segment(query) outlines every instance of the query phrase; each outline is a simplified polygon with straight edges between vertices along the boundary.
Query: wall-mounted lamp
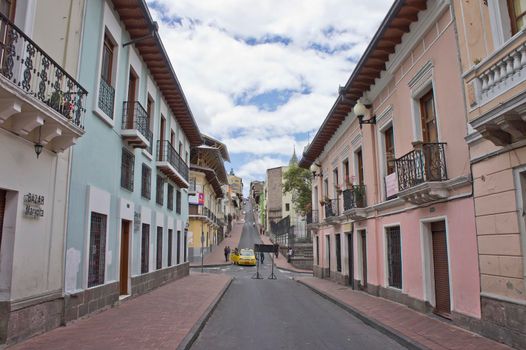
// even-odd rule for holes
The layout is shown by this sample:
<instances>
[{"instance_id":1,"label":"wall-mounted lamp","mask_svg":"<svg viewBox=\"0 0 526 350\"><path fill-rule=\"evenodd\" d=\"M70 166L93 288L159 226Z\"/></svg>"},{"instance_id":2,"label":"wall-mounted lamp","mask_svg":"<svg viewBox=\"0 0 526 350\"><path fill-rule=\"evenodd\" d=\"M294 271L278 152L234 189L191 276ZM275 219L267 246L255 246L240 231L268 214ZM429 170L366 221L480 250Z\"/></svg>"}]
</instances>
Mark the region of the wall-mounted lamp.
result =
<instances>
[{"instance_id":1,"label":"wall-mounted lamp","mask_svg":"<svg viewBox=\"0 0 526 350\"><path fill-rule=\"evenodd\" d=\"M368 110L367 106L362 103L362 102L358 101L355 105L353 109L354 114L357 116L359 122L360 128L361 129L363 124L376 124L376 116L371 117L370 119L366 120L363 119Z\"/></svg>"},{"instance_id":2,"label":"wall-mounted lamp","mask_svg":"<svg viewBox=\"0 0 526 350\"><path fill-rule=\"evenodd\" d=\"M35 152L37 156L37 160L43 149L43 146L41 142L41 130L42 126L40 126L39 129L39 136L38 141L34 146Z\"/></svg>"}]
</instances>

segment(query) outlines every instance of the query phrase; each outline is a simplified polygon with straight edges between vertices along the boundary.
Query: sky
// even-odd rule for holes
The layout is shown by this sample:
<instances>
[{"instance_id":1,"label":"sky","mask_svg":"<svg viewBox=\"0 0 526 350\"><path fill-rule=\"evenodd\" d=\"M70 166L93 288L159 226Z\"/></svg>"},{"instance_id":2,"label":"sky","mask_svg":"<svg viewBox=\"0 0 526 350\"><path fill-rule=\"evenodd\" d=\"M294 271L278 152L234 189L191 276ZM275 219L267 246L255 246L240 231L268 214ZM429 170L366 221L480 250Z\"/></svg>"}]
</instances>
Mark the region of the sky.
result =
<instances>
[{"instance_id":1,"label":"sky","mask_svg":"<svg viewBox=\"0 0 526 350\"><path fill-rule=\"evenodd\" d=\"M344 85L394 0L187 0L146 0L153 17L158 22L160 35L201 132L223 141L229 150L231 162L225 163L228 172L232 167L236 175L242 177L246 190L252 180L264 180L266 169L288 164L294 148L300 159L304 148L314 136L336 99L339 87Z\"/></svg>"}]
</instances>

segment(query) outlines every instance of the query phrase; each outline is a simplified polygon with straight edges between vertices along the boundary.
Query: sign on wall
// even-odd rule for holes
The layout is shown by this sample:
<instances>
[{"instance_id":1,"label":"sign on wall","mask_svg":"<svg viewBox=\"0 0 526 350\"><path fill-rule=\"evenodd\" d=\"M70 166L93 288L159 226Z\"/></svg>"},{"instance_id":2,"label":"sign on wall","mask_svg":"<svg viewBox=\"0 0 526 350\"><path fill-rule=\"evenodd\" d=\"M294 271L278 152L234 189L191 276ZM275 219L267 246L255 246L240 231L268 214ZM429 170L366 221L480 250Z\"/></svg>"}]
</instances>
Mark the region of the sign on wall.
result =
<instances>
[{"instance_id":1,"label":"sign on wall","mask_svg":"<svg viewBox=\"0 0 526 350\"><path fill-rule=\"evenodd\" d=\"M204 193L194 193L196 194L189 195L188 198L189 204L200 205L204 205L205 200Z\"/></svg>"},{"instance_id":2,"label":"sign on wall","mask_svg":"<svg viewBox=\"0 0 526 350\"><path fill-rule=\"evenodd\" d=\"M386 191L386 197L389 198L399 193L398 180L397 174L398 173L394 172L385 177Z\"/></svg>"},{"instance_id":3,"label":"sign on wall","mask_svg":"<svg viewBox=\"0 0 526 350\"><path fill-rule=\"evenodd\" d=\"M44 196L31 193L29 193L23 196L24 204L24 215L36 219L44 216L44 212L43 208L44 202Z\"/></svg>"}]
</instances>

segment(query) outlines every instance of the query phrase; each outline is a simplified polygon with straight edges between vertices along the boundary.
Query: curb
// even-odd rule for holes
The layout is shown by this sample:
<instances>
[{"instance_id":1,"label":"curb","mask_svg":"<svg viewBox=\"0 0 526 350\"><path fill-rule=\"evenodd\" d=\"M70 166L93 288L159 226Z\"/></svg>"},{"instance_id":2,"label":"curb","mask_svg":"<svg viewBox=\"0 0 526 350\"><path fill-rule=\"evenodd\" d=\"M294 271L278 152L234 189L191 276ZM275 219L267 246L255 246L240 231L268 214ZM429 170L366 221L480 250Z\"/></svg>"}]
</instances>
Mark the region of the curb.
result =
<instances>
[{"instance_id":1,"label":"curb","mask_svg":"<svg viewBox=\"0 0 526 350\"><path fill-rule=\"evenodd\" d=\"M428 350L429 348L408 337L388 326L372 318L370 318L364 313L341 301L300 280L296 280L296 282L307 287L316 293L340 307L359 319L366 324L391 338L403 346L409 349L420 350Z\"/></svg>"},{"instance_id":2,"label":"curb","mask_svg":"<svg viewBox=\"0 0 526 350\"><path fill-rule=\"evenodd\" d=\"M222 289L218 295L213 301L207 308L204 313L200 318L194 325L183 339L179 344L175 350L189 350L197 338L204 327L206 323L224 295L230 286L234 278L230 278L230 279Z\"/></svg>"},{"instance_id":3,"label":"curb","mask_svg":"<svg viewBox=\"0 0 526 350\"><path fill-rule=\"evenodd\" d=\"M288 268L280 267L277 265L275 265L275 268L278 269L294 273L296 273L311 274L312 276L313 272L314 271L306 270L297 270Z\"/></svg>"},{"instance_id":4,"label":"curb","mask_svg":"<svg viewBox=\"0 0 526 350\"><path fill-rule=\"evenodd\" d=\"M220 267L224 267L234 265L231 263L223 263L219 264L205 264L204 263L203 268ZM190 265L190 268L195 269L201 268L201 265L193 265L195 266Z\"/></svg>"}]
</instances>

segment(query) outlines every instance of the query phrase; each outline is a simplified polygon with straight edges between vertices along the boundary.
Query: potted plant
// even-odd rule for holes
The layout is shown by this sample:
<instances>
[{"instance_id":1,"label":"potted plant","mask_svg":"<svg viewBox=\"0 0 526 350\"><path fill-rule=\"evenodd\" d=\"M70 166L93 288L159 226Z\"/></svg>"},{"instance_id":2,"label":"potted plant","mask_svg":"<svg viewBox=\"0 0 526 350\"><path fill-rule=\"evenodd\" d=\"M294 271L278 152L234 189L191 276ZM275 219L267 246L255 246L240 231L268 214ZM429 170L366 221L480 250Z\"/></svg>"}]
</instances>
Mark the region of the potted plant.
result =
<instances>
[{"instance_id":1,"label":"potted plant","mask_svg":"<svg viewBox=\"0 0 526 350\"><path fill-rule=\"evenodd\" d=\"M365 199L366 193L365 186L361 185L357 185L353 187L353 192L355 203L356 208L361 208L365 207L366 200Z\"/></svg>"}]
</instances>

